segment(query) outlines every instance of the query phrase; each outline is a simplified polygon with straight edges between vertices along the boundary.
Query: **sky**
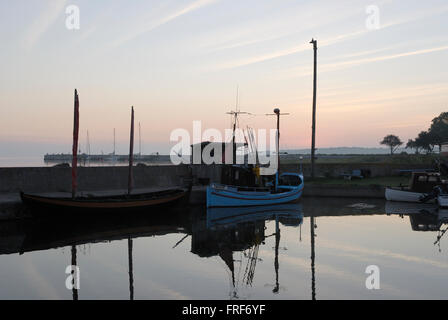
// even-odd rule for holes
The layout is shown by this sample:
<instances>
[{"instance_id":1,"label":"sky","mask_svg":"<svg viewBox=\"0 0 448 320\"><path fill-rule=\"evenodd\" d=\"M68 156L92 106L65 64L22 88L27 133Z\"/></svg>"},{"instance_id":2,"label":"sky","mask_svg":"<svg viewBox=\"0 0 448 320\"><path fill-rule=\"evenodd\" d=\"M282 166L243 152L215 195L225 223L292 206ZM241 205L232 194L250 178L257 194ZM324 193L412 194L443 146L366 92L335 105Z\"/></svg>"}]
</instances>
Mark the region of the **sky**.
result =
<instances>
[{"instance_id":1,"label":"sky","mask_svg":"<svg viewBox=\"0 0 448 320\"><path fill-rule=\"evenodd\" d=\"M175 143L169 141L173 129L182 128L192 132L193 120L202 120L202 129L215 128L222 131L231 126L229 111L236 108L237 92L239 109L253 114L239 117L241 127L251 126L256 130L274 128L276 119L265 115L277 107L287 114L281 120L281 149L310 147L311 141L313 73L313 51L310 39L318 40L318 75L316 144L318 148L343 146L376 147L385 135L396 134L405 142L428 128L431 120L448 108L448 4L446 0L406 1L342 0L338 1L198 0L0 0L0 152L0 156L33 155L70 151L73 128L73 90L78 89L80 100L80 144L83 152L88 129L91 153L112 152L115 127L118 153L127 153L129 146L130 107L134 105L136 123L141 122L142 153L168 152ZM73 22L73 11L65 12L72 4L79 8L79 29L67 28L67 22Z\"/></svg>"}]
</instances>

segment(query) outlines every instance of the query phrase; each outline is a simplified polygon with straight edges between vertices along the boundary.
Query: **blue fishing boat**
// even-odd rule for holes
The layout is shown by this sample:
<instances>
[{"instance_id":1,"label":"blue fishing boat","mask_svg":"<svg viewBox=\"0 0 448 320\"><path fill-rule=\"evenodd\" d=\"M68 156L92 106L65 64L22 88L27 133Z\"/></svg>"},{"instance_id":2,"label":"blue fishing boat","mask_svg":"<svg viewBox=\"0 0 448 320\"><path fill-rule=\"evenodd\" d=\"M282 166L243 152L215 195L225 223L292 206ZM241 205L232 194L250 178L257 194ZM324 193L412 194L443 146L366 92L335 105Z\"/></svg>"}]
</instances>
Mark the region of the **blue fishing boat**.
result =
<instances>
[{"instance_id":1,"label":"blue fishing boat","mask_svg":"<svg viewBox=\"0 0 448 320\"><path fill-rule=\"evenodd\" d=\"M278 185L274 188L268 188L264 187L260 188L256 187L232 186L213 183L207 187L207 207L228 207L269 205L282 204L297 201L302 195L304 187L304 180L302 174L292 173L282 173L278 180Z\"/></svg>"},{"instance_id":2,"label":"blue fishing boat","mask_svg":"<svg viewBox=\"0 0 448 320\"><path fill-rule=\"evenodd\" d=\"M304 187L304 178L302 173L285 173L279 174L277 169L274 180L270 185L266 185L262 187L250 186L241 186L213 183L207 187L206 200L206 204L208 208L215 207L235 207L258 206L275 205L293 202L297 201L302 195ZM277 117L277 167L278 169L280 164L279 139L279 127L280 111L277 107L273 112Z\"/></svg>"}]
</instances>

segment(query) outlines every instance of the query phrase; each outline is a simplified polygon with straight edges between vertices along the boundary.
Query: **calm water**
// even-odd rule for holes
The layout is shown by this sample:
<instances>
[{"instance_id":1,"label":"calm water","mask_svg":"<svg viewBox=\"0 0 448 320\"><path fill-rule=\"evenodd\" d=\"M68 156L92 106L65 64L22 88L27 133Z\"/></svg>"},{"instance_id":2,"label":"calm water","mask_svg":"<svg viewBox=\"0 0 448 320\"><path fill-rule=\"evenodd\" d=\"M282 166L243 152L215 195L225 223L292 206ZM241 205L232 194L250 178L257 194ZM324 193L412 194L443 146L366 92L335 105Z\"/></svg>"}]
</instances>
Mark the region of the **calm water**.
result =
<instances>
[{"instance_id":1,"label":"calm water","mask_svg":"<svg viewBox=\"0 0 448 320\"><path fill-rule=\"evenodd\" d=\"M445 229L448 215L433 208L413 206L402 207L375 200L303 199L303 203L259 210L217 210L208 212L200 208L165 210L146 214L91 218L83 216L55 221L41 218L18 222L0 222L0 299L72 299L75 294L81 299L170 299L312 299L448 299L448 241L444 237L435 245L439 231ZM80 287L78 291L66 289L66 267L72 263L73 258L80 269ZM377 265L380 271L380 290L366 290L366 267L370 265ZM315 232L314 245L311 240L311 232Z\"/></svg>"}]
</instances>

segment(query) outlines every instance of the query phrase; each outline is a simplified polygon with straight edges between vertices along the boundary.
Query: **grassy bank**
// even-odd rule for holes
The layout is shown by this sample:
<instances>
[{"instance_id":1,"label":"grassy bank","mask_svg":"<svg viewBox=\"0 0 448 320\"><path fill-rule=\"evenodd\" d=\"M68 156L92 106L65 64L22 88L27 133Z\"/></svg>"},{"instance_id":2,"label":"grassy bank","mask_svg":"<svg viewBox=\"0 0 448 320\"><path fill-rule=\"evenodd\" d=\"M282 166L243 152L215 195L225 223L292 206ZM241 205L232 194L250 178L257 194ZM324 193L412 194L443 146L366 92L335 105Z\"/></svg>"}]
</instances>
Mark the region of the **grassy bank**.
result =
<instances>
[{"instance_id":1,"label":"grassy bank","mask_svg":"<svg viewBox=\"0 0 448 320\"><path fill-rule=\"evenodd\" d=\"M409 177L403 176L391 176L389 177L378 177L362 179L356 179L348 180L341 178L316 178L312 180L310 179L305 179L305 184L308 185L323 185L321 184L328 185L360 185L364 186L369 185L390 186L407 185L409 182Z\"/></svg>"},{"instance_id":2,"label":"grassy bank","mask_svg":"<svg viewBox=\"0 0 448 320\"><path fill-rule=\"evenodd\" d=\"M330 155L318 154L317 156L316 163L333 163L348 164L352 163L367 164L371 163L376 164L384 163L385 164L401 164L405 165L416 164L431 167L434 163L435 159L439 158L439 154L432 154L428 155L424 154L415 154L377 155ZM285 155L281 157L281 163L287 164L298 163L300 156L304 158L300 161L305 164L310 163L310 155L294 155L290 155Z\"/></svg>"}]
</instances>

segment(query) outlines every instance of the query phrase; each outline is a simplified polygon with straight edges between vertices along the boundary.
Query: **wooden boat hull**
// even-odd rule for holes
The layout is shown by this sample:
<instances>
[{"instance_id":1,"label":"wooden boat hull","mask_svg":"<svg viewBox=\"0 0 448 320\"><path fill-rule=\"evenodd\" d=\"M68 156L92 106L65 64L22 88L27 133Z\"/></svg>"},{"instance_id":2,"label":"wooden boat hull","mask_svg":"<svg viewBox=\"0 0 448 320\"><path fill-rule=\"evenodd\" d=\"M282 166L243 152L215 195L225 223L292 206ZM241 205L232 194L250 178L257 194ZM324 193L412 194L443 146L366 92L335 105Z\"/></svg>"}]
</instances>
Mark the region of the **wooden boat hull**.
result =
<instances>
[{"instance_id":1,"label":"wooden boat hull","mask_svg":"<svg viewBox=\"0 0 448 320\"><path fill-rule=\"evenodd\" d=\"M213 184L207 187L207 208L216 207L235 207L258 206L275 205L293 202L298 200L301 196L303 192L303 183L298 186L293 187L291 186L286 187L279 186L280 192L275 193L268 191L241 191L238 187L232 186Z\"/></svg>"},{"instance_id":2,"label":"wooden boat hull","mask_svg":"<svg viewBox=\"0 0 448 320\"><path fill-rule=\"evenodd\" d=\"M188 190L184 189L172 189L163 191L140 194L133 194L129 196L125 195L104 196L98 197L79 197L74 199L70 198L56 197L52 197L33 194L29 194L21 193L21 198L24 203L33 206L49 208L82 211L86 210L91 211L106 211L129 210L133 210L163 205L171 204L184 198L188 194Z\"/></svg>"}]
</instances>

